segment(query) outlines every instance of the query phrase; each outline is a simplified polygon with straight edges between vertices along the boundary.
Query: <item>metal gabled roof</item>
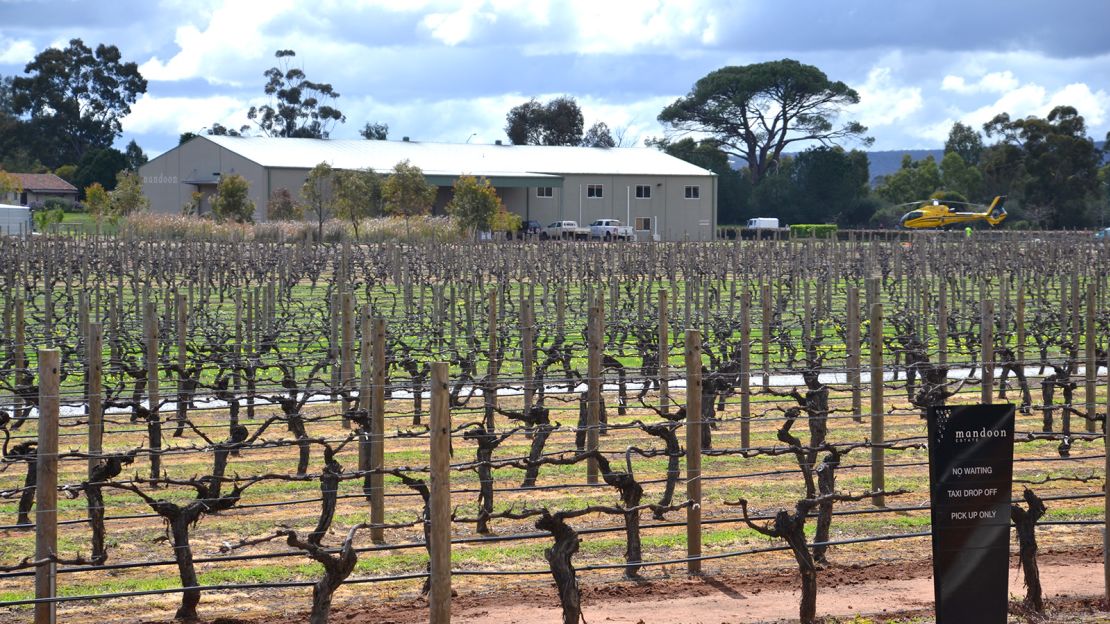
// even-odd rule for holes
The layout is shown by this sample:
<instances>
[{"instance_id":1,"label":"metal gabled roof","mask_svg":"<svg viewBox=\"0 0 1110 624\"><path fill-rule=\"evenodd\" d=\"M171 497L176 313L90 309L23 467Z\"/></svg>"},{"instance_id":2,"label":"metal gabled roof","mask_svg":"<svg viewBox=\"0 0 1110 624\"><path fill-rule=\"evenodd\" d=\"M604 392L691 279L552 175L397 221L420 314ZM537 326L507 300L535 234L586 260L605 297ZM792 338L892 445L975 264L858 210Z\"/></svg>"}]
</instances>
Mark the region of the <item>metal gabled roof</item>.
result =
<instances>
[{"instance_id":1,"label":"metal gabled roof","mask_svg":"<svg viewBox=\"0 0 1110 624\"><path fill-rule=\"evenodd\" d=\"M332 167L342 169L373 169L379 172L388 172L399 162L407 160L428 175L456 176L465 174L493 178L560 176L567 174L713 176L711 172L651 148L606 148L429 143L411 141L333 140L292 138L206 136L200 137L267 168L310 169L321 162L328 162Z\"/></svg>"}]
</instances>

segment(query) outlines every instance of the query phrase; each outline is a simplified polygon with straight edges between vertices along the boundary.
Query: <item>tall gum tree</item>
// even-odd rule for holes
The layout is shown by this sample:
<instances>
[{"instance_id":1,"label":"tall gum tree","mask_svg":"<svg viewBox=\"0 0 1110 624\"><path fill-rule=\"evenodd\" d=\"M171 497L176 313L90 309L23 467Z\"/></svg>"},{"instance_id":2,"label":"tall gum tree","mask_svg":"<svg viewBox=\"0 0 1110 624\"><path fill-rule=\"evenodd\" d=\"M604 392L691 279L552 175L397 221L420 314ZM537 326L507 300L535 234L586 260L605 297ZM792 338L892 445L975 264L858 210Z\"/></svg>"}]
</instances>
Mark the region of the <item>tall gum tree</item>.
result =
<instances>
[{"instance_id":1,"label":"tall gum tree","mask_svg":"<svg viewBox=\"0 0 1110 624\"><path fill-rule=\"evenodd\" d=\"M279 50L274 53L280 64L263 72L267 80L264 93L272 98L270 103L259 107L253 106L248 111L247 118L256 123L265 136L292 138L312 138L327 139L334 123L345 123L345 115L332 104L340 95L330 84L310 81L303 70L290 64L296 53L292 50Z\"/></svg>"},{"instance_id":2,"label":"tall gum tree","mask_svg":"<svg viewBox=\"0 0 1110 624\"><path fill-rule=\"evenodd\" d=\"M63 49L52 47L40 52L25 68L26 76L15 77L10 83L11 107L15 114L26 117L39 147L36 156L49 167L55 168L64 164L78 163L91 150L109 148L121 132L121 119L130 113L130 106L147 88L147 81L140 75L136 62L124 62L117 46L100 44L93 50L76 37Z\"/></svg>"},{"instance_id":3,"label":"tall gum tree","mask_svg":"<svg viewBox=\"0 0 1110 624\"><path fill-rule=\"evenodd\" d=\"M864 136L867 128L852 120L837 127L835 120L844 109L859 102L859 94L841 81L832 81L818 68L789 59L742 66L728 66L712 72L697 81L689 94L663 109L657 119L678 132L710 135L718 141L723 151L745 162L750 170L753 183L758 184L788 146L795 143L814 142L830 146L843 140L858 139L868 146L873 140Z\"/></svg>"}]
</instances>

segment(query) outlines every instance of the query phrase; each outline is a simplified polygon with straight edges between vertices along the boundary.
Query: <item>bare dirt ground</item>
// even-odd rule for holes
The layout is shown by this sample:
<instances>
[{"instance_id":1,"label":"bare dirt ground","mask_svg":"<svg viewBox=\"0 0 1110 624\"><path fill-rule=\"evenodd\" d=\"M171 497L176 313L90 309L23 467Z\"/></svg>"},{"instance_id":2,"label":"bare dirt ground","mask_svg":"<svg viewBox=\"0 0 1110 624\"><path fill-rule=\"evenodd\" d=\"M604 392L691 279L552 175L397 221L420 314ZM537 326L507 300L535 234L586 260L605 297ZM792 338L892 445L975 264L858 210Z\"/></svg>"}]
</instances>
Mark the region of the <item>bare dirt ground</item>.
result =
<instances>
[{"instance_id":1,"label":"bare dirt ground","mask_svg":"<svg viewBox=\"0 0 1110 624\"><path fill-rule=\"evenodd\" d=\"M669 578L642 583L620 582L583 586L583 619L588 624L726 624L795 621L799 597L796 574L783 571L744 575L718 575L693 578L677 573ZM866 565L831 565L821 572L817 612L828 621L932 621L933 583L929 561ZM1110 615L1101 599L1103 571L1101 549L1089 548L1043 555L1040 566L1048 607L1045 616L1029 616L1019 602L1025 591L1015 559L1010 575L1011 621L1050 622L1110 622ZM507 589L458 596L453 600L452 621L467 624L548 624L562 619L553 585ZM332 622L356 624L415 624L427 621L427 605L423 599L370 604L356 600L347 601L332 611ZM295 611L245 619L217 619L212 624L274 624L307 620L307 613Z\"/></svg>"}]
</instances>

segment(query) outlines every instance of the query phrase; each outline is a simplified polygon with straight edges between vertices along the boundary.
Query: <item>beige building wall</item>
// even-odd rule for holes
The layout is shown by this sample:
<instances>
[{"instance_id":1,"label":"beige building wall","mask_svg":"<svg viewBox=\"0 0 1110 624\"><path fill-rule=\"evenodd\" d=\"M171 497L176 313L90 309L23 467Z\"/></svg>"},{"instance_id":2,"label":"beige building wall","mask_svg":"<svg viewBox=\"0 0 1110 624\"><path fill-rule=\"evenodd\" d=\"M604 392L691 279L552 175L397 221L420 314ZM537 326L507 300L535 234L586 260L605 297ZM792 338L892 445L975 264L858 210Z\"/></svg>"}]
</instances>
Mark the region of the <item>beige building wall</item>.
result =
<instances>
[{"instance_id":1,"label":"beige building wall","mask_svg":"<svg viewBox=\"0 0 1110 624\"><path fill-rule=\"evenodd\" d=\"M180 214L183 206L190 201L193 192L200 191L204 196L201 206L202 215L210 212L210 196L214 193L220 176L238 174L246 179L250 187L249 196L256 206L255 221L265 220L265 204L269 195L268 182L272 173L259 165L213 143L202 140L192 140L174 149L170 150L140 167L139 172L143 182L143 192L151 202L151 211L163 214Z\"/></svg>"},{"instance_id":2,"label":"beige building wall","mask_svg":"<svg viewBox=\"0 0 1110 624\"><path fill-rule=\"evenodd\" d=\"M627 225L637 226L638 219L650 219L650 232L656 233L664 240L713 240L716 223L716 176L641 176L569 175L564 178L563 188L553 188L551 198L536 198L536 189L530 189L530 217L546 225L553 221L567 219L578 221L582 227L599 218L617 218ZM590 185L600 185L601 197L591 197ZM686 198L687 186L697 188L697 198ZM647 187L649 197L637 197L637 186ZM647 229L639 238L647 240Z\"/></svg>"},{"instance_id":3,"label":"beige building wall","mask_svg":"<svg viewBox=\"0 0 1110 624\"><path fill-rule=\"evenodd\" d=\"M712 240L716 229L717 177L708 176L564 175L560 186L550 186L550 197L535 186L514 186L498 188L498 192L508 210L545 225L560 219L574 219L584 226L599 218L615 218L635 227L638 219L650 219L650 229L639 234L640 240L650 240L650 234L657 233L662 240ZM297 201L302 201L301 188L310 170L298 168L265 168L208 140L193 140L154 159L140 168L144 190L153 211L166 214L179 214L193 192L198 190L205 194L201 213L210 212L209 196L215 191L218 175L241 174L250 184L249 196L256 204L255 222L264 221L267 200L273 191L286 187ZM441 214L450 194L449 186L441 186L436 201L436 213ZM637 185L648 188L650 197L636 197ZM599 185L601 197L590 197L590 185ZM697 188L696 197L687 197L687 187Z\"/></svg>"}]
</instances>

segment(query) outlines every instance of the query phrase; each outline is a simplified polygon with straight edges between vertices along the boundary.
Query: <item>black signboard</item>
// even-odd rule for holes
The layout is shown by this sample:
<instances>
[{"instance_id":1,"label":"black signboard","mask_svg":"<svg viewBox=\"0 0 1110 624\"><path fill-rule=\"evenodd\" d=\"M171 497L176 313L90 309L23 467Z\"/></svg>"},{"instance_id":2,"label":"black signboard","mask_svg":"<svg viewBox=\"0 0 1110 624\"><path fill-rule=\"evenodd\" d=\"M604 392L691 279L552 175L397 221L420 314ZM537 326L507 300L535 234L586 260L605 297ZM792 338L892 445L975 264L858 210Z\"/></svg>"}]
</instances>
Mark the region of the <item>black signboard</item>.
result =
<instances>
[{"instance_id":1,"label":"black signboard","mask_svg":"<svg viewBox=\"0 0 1110 624\"><path fill-rule=\"evenodd\" d=\"M942 624L1007 622L1010 510L1015 409L1011 404L930 407L928 415L933 564L937 623Z\"/></svg>"}]
</instances>

